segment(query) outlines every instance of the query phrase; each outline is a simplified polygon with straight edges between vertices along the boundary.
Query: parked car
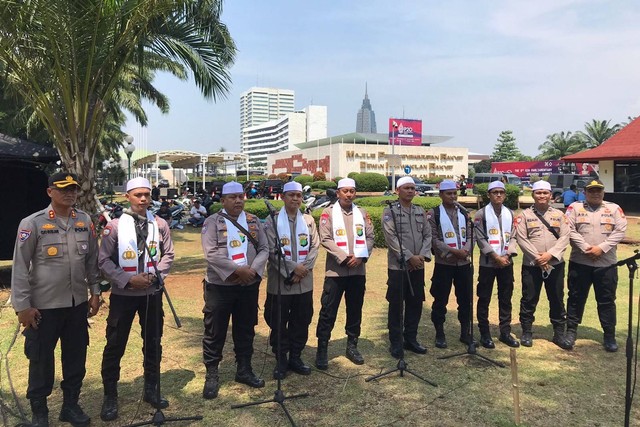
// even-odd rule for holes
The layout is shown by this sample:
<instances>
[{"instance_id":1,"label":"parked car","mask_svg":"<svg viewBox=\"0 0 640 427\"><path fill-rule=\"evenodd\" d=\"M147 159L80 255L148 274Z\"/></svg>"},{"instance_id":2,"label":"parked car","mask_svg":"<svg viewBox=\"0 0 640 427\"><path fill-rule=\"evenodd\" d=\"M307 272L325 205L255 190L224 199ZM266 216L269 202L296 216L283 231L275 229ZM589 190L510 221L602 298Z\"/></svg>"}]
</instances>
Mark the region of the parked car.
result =
<instances>
[{"instance_id":1,"label":"parked car","mask_svg":"<svg viewBox=\"0 0 640 427\"><path fill-rule=\"evenodd\" d=\"M267 198L274 199L278 195L282 193L283 191L284 182L280 179L268 179L261 182L259 188L258 192L262 195L263 198Z\"/></svg>"},{"instance_id":2,"label":"parked car","mask_svg":"<svg viewBox=\"0 0 640 427\"><path fill-rule=\"evenodd\" d=\"M170 185L169 180L165 179L160 179L158 182L158 188L169 188Z\"/></svg>"},{"instance_id":3,"label":"parked car","mask_svg":"<svg viewBox=\"0 0 640 427\"><path fill-rule=\"evenodd\" d=\"M420 195L427 195L429 191L437 190L436 189L434 184L428 184L424 182L420 179L415 177L412 177L415 183L416 187L416 192ZM391 176L387 176L388 181L389 185L389 189L391 189ZM402 176L397 175L395 178L396 183Z\"/></svg>"},{"instance_id":4,"label":"parked car","mask_svg":"<svg viewBox=\"0 0 640 427\"><path fill-rule=\"evenodd\" d=\"M489 183L495 181L500 181L506 179L507 183L509 184L518 186L522 188L522 183L521 179L517 176L513 174L497 173L479 173L474 176L473 181L474 186L478 184Z\"/></svg>"},{"instance_id":5,"label":"parked car","mask_svg":"<svg viewBox=\"0 0 640 427\"><path fill-rule=\"evenodd\" d=\"M561 196L563 192L569 188L571 184L575 184L578 190L584 190L584 186L595 177L586 175L572 174L565 174L553 173L549 175L548 180L551 186L552 190L552 196L554 200Z\"/></svg>"}]
</instances>

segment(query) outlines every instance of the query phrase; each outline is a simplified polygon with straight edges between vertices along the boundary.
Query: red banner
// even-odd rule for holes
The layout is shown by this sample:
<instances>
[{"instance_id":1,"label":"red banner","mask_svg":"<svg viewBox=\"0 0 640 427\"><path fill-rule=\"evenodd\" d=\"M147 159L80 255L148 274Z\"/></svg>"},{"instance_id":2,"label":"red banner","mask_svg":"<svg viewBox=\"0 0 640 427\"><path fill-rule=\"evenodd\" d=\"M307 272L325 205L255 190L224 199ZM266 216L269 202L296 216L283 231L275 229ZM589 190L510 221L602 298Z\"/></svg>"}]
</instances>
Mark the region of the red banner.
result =
<instances>
[{"instance_id":1,"label":"red banner","mask_svg":"<svg viewBox=\"0 0 640 427\"><path fill-rule=\"evenodd\" d=\"M406 119L401 119L389 118L389 141L391 145L395 145L418 146L422 145L422 120Z\"/></svg>"}]
</instances>

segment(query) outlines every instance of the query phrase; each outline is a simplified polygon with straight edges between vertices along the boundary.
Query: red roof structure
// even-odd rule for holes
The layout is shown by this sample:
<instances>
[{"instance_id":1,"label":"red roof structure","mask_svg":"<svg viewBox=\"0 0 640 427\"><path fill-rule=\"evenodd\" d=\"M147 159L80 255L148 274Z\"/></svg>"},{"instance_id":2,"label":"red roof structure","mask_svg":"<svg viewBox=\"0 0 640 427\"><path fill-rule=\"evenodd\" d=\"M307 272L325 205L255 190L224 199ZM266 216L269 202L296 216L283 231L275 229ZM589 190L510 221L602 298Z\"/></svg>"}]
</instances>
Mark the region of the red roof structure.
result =
<instances>
[{"instance_id":1,"label":"red roof structure","mask_svg":"<svg viewBox=\"0 0 640 427\"><path fill-rule=\"evenodd\" d=\"M563 157L562 160L570 162L592 162L604 160L623 160L640 159L640 117L638 117L613 136L597 147Z\"/></svg>"}]
</instances>

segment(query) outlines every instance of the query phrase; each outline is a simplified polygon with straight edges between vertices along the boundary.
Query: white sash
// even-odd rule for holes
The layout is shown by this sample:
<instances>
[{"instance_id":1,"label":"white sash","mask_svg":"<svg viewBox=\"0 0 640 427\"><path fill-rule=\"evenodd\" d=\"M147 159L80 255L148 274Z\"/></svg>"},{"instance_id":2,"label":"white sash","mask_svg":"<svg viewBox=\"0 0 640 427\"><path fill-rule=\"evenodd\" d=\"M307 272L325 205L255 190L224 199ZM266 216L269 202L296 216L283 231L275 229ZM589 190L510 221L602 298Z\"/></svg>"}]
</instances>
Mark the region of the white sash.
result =
<instances>
[{"instance_id":1,"label":"white sash","mask_svg":"<svg viewBox=\"0 0 640 427\"><path fill-rule=\"evenodd\" d=\"M448 246L453 248L460 249L456 235L456 232L450 219L442 203L439 207L440 213L440 226L444 243ZM458 208L457 212L458 220L458 235L460 236L461 246L463 247L466 243L466 221L464 216Z\"/></svg>"},{"instance_id":2,"label":"white sash","mask_svg":"<svg viewBox=\"0 0 640 427\"><path fill-rule=\"evenodd\" d=\"M138 251L137 236L135 228L134 219L131 215L123 214L120 218L118 224L118 243L119 265L126 272L141 273L138 269ZM146 211L147 223L147 236L146 243L151 253L156 264L159 259L159 241L160 237L158 225L150 211ZM149 253L145 249L144 254L144 272L155 273L153 263L149 257Z\"/></svg>"},{"instance_id":3,"label":"white sash","mask_svg":"<svg viewBox=\"0 0 640 427\"><path fill-rule=\"evenodd\" d=\"M501 214L500 223L493 207L489 203L485 208L486 233L489 244L492 248L499 256L503 256L507 254L511 234L510 234L513 221L511 212L505 206L501 206Z\"/></svg>"},{"instance_id":4,"label":"white sash","mask_svg":"<svg viewBox=\"0 0 640 427\"><path fill-rule=\"evenodd\" d=\"M296 233L296 239L297 255L295 260L298 264L304 262L309 252L309 229L300 211L297 211L295 235ZM283 247L286 260L292 260L292 250L291 239L292 241L288 216L285 208L283 206L279 213L277 223L277 231L282 247Z\"/></svg>"},{"instance_id":5,"label":"white sash","mask_svg":"<svg viewBox=\"0 0 640 427\"><path fill-rule=\"evenodd\" d=\"M356 258L368 258L369 255L366 242L365 231L365 224L363 216L359 208L354 204L352 205L353 219L353 230L354 242L353 253ZM338 247L342 249L345 253L349 254L349 248L347 234L341 207L338 201L333 205L332 212L333 237Z\"/></svg>"},{"instance_id":6,"label":"white sash","mask_svg":"<svg viewBox=\"0 0 640 427\"><path fill-rule=\"evenodd\" d=\"M248 239L232 222L225 218L225 222L227 227L227 245L228 257L239 266L243 266L248 265L247 257ZM248 230L245 211L242 211L237 220L238 224ZM222 212L228 215L226 211L223 208Z\"/></svg>"}]
</instances>

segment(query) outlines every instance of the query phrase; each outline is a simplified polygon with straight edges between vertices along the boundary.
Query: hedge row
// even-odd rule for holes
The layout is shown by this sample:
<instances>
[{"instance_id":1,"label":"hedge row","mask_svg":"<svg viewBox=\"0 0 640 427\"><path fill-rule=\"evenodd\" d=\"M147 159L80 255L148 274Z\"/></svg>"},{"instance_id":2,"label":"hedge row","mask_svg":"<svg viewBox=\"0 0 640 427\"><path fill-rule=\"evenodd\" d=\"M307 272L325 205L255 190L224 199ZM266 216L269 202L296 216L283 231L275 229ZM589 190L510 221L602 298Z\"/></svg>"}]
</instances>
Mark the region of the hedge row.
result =
<instances>
[{"instance_id":1,"label":"hedge row","mask_svg":"<svg viewBox=\"0 0 640 427\"><path fill-rule=\"evenodd\" d=\"M503 204L513 210L518 209L519 198L521 191L519 187L515 185L507 184L506 187L506 198ZM482 197L482 206L489 204L488 189L488 183L480 184L474 185L473 189L473 193Z\"/></svg>"}]
</instances>

